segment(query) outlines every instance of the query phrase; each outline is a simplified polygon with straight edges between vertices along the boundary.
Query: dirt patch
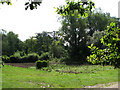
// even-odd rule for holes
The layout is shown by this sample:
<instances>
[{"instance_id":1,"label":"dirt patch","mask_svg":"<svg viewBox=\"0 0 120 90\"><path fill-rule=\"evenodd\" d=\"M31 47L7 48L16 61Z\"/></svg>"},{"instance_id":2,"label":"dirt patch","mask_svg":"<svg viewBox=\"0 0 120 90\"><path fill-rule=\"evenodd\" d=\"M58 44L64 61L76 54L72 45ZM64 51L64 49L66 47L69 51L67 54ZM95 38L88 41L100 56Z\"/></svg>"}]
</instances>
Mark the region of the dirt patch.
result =
<instances>
[{"instance_id":1,"label":"dirt patch","mask_svg":"<svg viewBox=\"0 0 120 90\"><path fill-rule=\"evenodd\" d=\"M69 71L65 71L55 70L56 72L65 73L72 73L77 74L82 73L84 72L79 72Z\"/></svg>"},{"instance_id":2,"label":"dirt patch","mask_svg":"<svg viewBox=\"0 0 120 90\"><path fill-rule=\"evenodd\" d=\"M113 82L111 83L103 84L99 84L92 86L87 86L83 88L118 88L118 82Z\"/></svg>"},{"instance_id":3,"label":"dirt patch","mask_svg":"<svg viewBox=\"0 0 120 90\"><path fill-rule=\"evenodd\" d=\"M17 67L21 67L25 68L34 67L35 65L35 63L6 63L4 64L9 65Z\"/></svg>"}]
</instances>

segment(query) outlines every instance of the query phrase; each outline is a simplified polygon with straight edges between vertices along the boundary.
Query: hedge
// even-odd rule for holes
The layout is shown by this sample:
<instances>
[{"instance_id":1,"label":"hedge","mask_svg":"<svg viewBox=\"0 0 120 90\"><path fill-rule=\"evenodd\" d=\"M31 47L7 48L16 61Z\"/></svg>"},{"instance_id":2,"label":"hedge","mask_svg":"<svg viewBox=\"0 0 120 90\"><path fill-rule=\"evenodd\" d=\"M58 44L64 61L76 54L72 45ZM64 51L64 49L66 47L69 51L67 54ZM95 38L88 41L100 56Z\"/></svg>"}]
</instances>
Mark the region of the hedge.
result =
<instances>
[{"instance_id":1,"label":"hedge","mask_svg":"<svg viewBox=\"0 0 120 90\"><path fill-rule=\"evenodd\" d=\"M39 60L37 61L36 62L36 69L42 69L40 68L49 66L49 61L47 60L48 61L44 60L41 60L43 61Z\"/></svg>"},{"instance_id":2,"label":"hedge","mask_svg":"<svg viewBox=\"0 0 120 90\"><path fill-rule=\"evenodd\" d=\"M33 53L26 55L21 57L21 56L15 54L10 56L11 57L6 56L2 56L2 61L4 61L6 63L34 63L39 60L39 55L35 53Z\"/></svg>"}]
</instances>

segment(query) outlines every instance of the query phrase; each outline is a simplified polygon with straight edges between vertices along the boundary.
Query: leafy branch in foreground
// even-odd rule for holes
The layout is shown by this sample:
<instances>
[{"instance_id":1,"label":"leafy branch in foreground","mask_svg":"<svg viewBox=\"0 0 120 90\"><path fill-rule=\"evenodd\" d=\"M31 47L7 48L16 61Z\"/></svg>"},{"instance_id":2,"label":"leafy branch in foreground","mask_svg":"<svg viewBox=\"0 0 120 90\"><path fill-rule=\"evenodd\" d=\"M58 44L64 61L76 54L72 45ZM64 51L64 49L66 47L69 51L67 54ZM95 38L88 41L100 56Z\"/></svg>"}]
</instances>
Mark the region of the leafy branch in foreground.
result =
<instances>
[{"instance_id":1,"label":"leafy branch in foreground","mask_svg":"<svg viewBox=\"0 0 120 90\"><path fill-rule=\"evenodd\" d=\"M102 49L100 49L92 44L90 44L92 45L87 47L90 48L92 53L91 55L87 57L87 59L88 61L94 63L92 64L98 63L102 63L102 65L105 61L105 63L109 63L109 64L114 66L116 68L120 68L120 50L119 52L120 48L120 28L115 25L115 23L111 23L109 27L108 26L106 35L101 38L101 44L102 42L105 46L106 44L106 48Z\"/></svg>"},{"instance_id":2,"label":"leafy branch in foreground","mask_svg":"<svg viewBox=\"0 0 120 90\"><path fill-rule=\"evenodd\" d=\"M37 9L37 6L40 6L42 2L41 0L36 0L32 1L34 0L28 0L31 2L26 2L25 5L26 6L25 9L26 11L29 7L31 9L29 10ZM37 1L37 2L36 3L36 1Z\"/></svg>"},{"instance_id":3,"label":"leafy branch in foreground","mask_svg":"<svg viewBox=\"0 0 120 90\"><path fill-rule=\"evenodd\" d=\"M94 4L95 6L94 2L93 2L90 0L88 2L78 1L79 2L70 1L66 1L66 5L61 6L57 8L56 7L56 12L61 15L64 16L65 16L69 15L74 16L74 13L77 12L80 14L78 15L79 17L83 16L84 17L88 17L88 12L92 10L93 7L95 7Z\"/></svg>"},{"instance_id":4,"label":"leafy branch in foreground","mask_svg":"<svg viewBox=\"0 0 120 90\"><path fill-rule=\"evenodd\" d=\"M6 3L8 5L12 5L11 0L0 0L0 4L2 4Z\"/></svg>"},{"instance_id":5,"label":"leafy branch in foreground","mask_svg":"<svg viewBox=\"0 0 120 90\"><path fill-rule=\"evenodd\" d=\"M29 7L31 9L29 10L37 9L37 7L41 5L42 1L43 0L28 0L28 2L25 2L25 7L26 5L25 9L26 11ZM8 5L12 5L12 4L11 0L0 0L0 4L2 4L2 5L6 3Z\"/></svg>"}]
</instances>

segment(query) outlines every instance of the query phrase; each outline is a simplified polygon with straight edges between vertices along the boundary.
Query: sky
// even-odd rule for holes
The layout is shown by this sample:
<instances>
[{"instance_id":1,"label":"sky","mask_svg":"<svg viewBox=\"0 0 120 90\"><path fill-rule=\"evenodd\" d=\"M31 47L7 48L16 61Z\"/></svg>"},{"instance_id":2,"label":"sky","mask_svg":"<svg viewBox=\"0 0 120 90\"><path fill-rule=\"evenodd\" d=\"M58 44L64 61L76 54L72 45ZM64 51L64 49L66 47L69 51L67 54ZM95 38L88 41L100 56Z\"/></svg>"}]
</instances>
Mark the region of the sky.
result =
<instances>
[{"instance_id":1,"label":"sky","mask_svg":"<svg viewBox=\"0 0 120 90\"><path fill-rule=\"evenodd\" d=\"M58 7L59 5L63 5L65 4L65 0L42 0L42 2L41 6L38 7L38 9L30 10L28 9L26 12L25 8L24 3L25 5L25 0L11 0L12 2L12 6L4 5L0 5L0 29L3 29L8 31L6 32L12 31L16 34L18 34L20 40L24 41L32 36L35 36L35 33L39 33L43 31L51 32L52 31L58 31L61 26L61 24L59 20L57 19L60 17L55 11L54 7ZM113 16L118 17L118 1L120 1L120 0L91 0L95 2L95 7L98 8L100 7L103 11L104 12L109 12L111 16Z\"/></svg>"}]
</instances>

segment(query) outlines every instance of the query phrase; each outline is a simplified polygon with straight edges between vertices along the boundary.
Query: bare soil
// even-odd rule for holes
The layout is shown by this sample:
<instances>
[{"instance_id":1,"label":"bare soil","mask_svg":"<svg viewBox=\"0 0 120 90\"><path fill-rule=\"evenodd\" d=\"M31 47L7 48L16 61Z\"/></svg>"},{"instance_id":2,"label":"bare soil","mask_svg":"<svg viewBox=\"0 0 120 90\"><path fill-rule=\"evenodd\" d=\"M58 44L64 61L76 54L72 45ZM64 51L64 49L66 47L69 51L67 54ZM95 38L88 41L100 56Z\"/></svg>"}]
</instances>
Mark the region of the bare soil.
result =
<instances>
[{"instance_id":1,"label":"bare soil","mask_svg":"<svg viewBox=\"0 0 120 90\"><path fill-rule=\"evenodd\" d=\"M92 86L87 86L83 88L118 88L118 82L113 82L111 83L103 84L99 84Z\"/></svg>"},{"instance_id":2,"label":"bare soil","mask_svg":"<svg viewBox=\"0 0 120 90\"><path fill-rule=\"evenodd\" d=\"M35 63L5 63L5 64L17 67L21 67L25 68L34 67L35 65Z\"/></svg>"}]
</instances>

